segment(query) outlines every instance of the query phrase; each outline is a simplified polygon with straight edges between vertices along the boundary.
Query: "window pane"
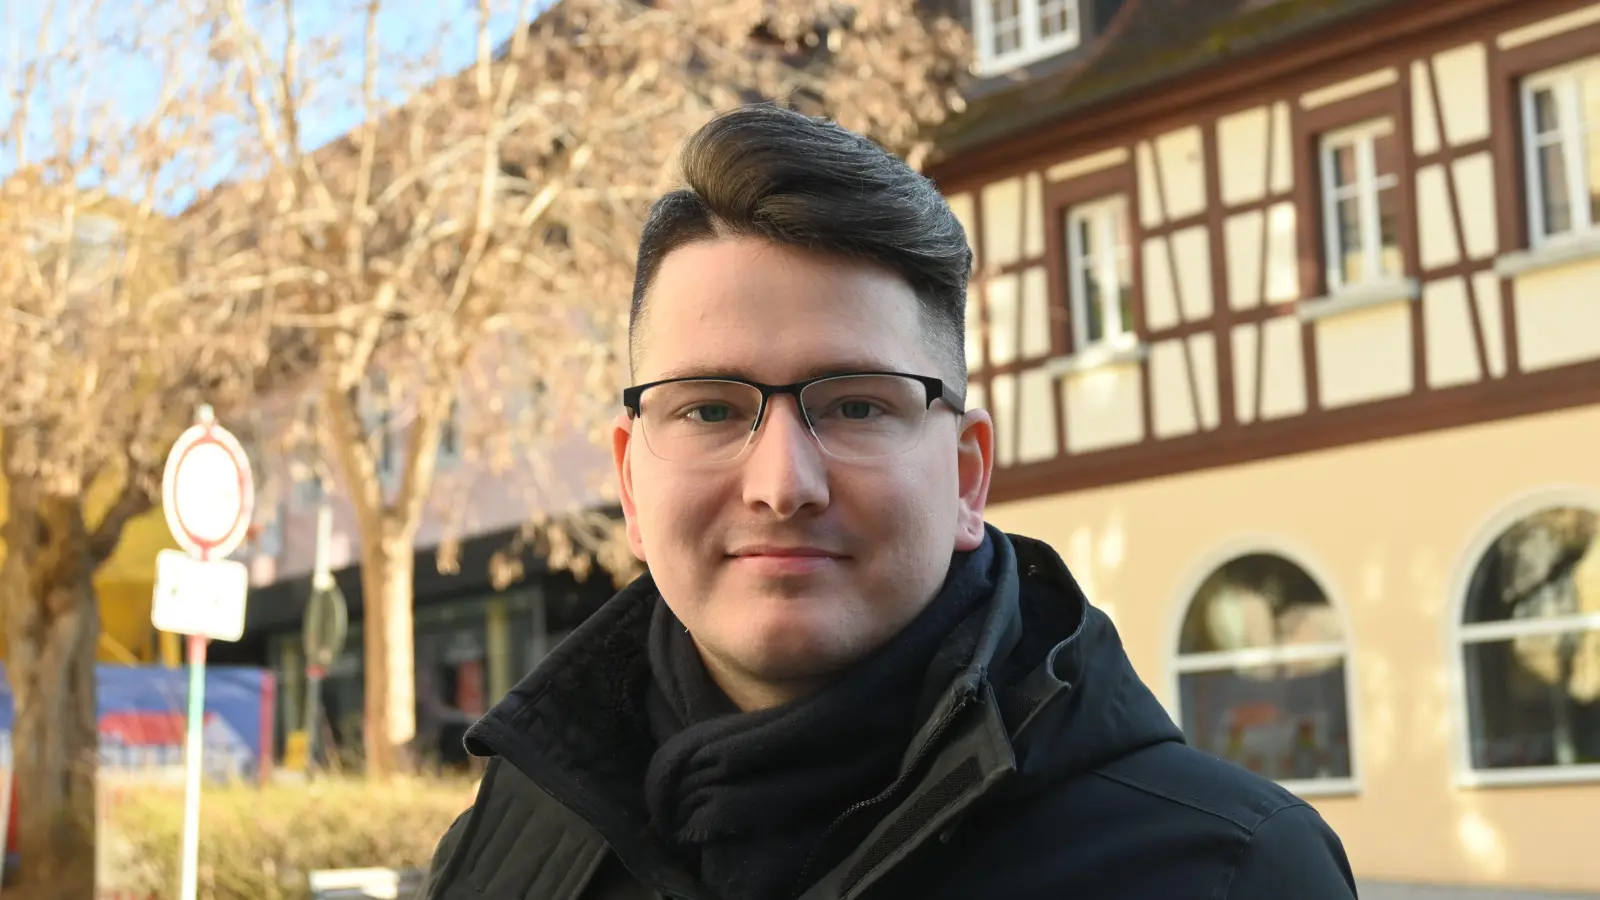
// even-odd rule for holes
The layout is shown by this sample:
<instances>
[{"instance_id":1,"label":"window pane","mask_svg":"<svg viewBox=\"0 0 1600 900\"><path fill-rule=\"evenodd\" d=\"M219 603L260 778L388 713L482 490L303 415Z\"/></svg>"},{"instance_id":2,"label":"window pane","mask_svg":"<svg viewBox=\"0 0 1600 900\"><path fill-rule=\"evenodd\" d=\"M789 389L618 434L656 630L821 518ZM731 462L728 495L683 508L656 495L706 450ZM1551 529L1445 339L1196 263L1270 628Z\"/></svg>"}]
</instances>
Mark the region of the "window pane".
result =
<instances>
[{"instance_id":1,"label":"window pane","mask_svg":"<svg viewBox=\"0 0 1600 900\"><path fill-rule=\"evenodd\" d=\"M1103 340L1105 335L1104 310L1105 292L1101 284L1102 273L1094 269L1087 269L1082 277L1085 288L1084 299L1079 310L1084 317L1084 330L1085 340L1089 343L1097 343Z\"/></svg>"},{"instance_id":2,"label":"window pane","mask_svg":"<svg viewBox=\"0 0 1600 900\"><path fill-rule=\"evenodd\" d=\"M1079 256L1076 263L1086 270L1093 270L1098 247L1098 243L1092 215L1073 216L1073 226L1076 231L1078 241L1077 245Z\"/></svg>"},{"instance_id":3,"label":"window pane","mask_svg":"<svg viewBox=\"0 0 1600 900\"><path fill-rule=\"evenodd\" d=\"M426 763L460 768L469 762L461 743L467 727L484 714L495 699L488 696L488 648L487 613L485 604L456 602L446 607L436 607L418 615L415 625L415 678L416 752Z\"/></svg>"},{"instance_id":4,"label":"window pane","mask_svg":"<svg viewBox=\"0 0 1600 900\"><path fill-rule=\"evenodd\" d=\"M1273 665L1247 669L1185 673L1179 677L1183 729L1192 744L1203 751L1228 760L1265 777L1280 780L1304 780L1324 778L1347 778L1352 776L1344 662L1340 659L1328 659L1291 667Z\"/></svg>"},{"instance_id":5,"label":"window pane","mask_svg":"<svg viewBox=\"0 0 1600 900\"><path fill-rule=\"evenodd\" d=\"M1393 130L1373 135L1370 139L1373 150L1374 173L1380 187L1392 187L1397 183L1401 165L1400 154L1401 148Z\"/></svg>"},{"instance_id":6,"label":"window pane","mask_svg":"<svg viewBox=\"0 0 1600 900\"><path fill-rule=\"evenodd\" d=\"M1133 331L1132 262L1129 244L1126 199L1119 195L1107 199L1075 207L1067 214L1071 300L1070 314L1075 318L1077 339L1085 345L1100 343L1119 334Z\"/></svg>"},{"instance_id":7,"label":"window pane","mask_svg":"<svg viewBox=\"0 0 1600 900\"><path fill-rule=\"evenodd\" d=\"M1507 641L1469 644L1464 647L1469 703L1472 765L1484 769L1543 766L1563 766L1600 763L1600 631L1533 636Z\"/></svg>"},{"instance_id":8,"label":"window pane","mask_svg":"<svg viewBox=\"0 0 1600 900\"><path fill-rule=\"evenodd\" d=\"M1335 264L1341 275L1342 284L1356 284L1366 277L1362 236L1360 201L1357 196L1337 201L1335 209L1336 224L1335 245L1337 256Z\"/></svg>"},{"instance_id":9,"label":"window pane","mask_svg":"<svg viewBox=\"0 0 1600 900\"><path fill-rule=\"evenodd\" d=\"M1267 554L1251 554L1230 561L1208 577L1198 590L1186 616L1180 638L1179 653L1189 654L1338 642L1342 640L1342 626L1322 589L1303 569L1283 557Z\"/></svg>"},{"instance_id":10,"label":"window pane","mask_svg":"<svg viewBox=\"0 0 1600 900\"><path fill-rule=\"evenodd\" d=\"M1600 129L1596 129L1586 138L1586 192L1588 196L1590 228L1600 227Z\"/></svg>"},{"instance_id":11,"label":"window pane","mask_svg":"<svg viewBox=\"0 0 1600 900\"><path fill-rule=\"evenodd\" d=\"M1127 334L1133 332L1132 259L1127 228L1127 212L1125 202L1120 198L1109 207L1114 245L1110 250L1114 255L1116 302L1118 311L1117 334Z\"/></svg>"},{"instance_id":12,"label":"window pane","mask_svg":"<svg viewBox=\"0 0 1600 900\"><path fill-rule=\"evenodd\" d=\"M1041 36L1047 38L1069 31L1070 23L1069 16L1072 2L1077 0L1043 0L1039 6L1039 23Z\"/></svg>"},{"instance_id":13,"label":"window pane","mask_svg":"<svg viewBox=\"0 0 1600 900\"><path fill-rule=\"evenodd\" d=\"M1401 170L1400 147L1394 131L1372 137L1375 183L1374 188L1377 192L1379 256L1380 271L1372 274L1378 277L1398 277L1403 271L1399 242L1399 174Z\"/></svg>"},{"instance_id":14,"label":"window pane","mask_svg":"<svg viewBox=\"0 0 1600 900\"><path fill-rule=\"evenodd\" d=\"M348 630L345 646L321 683L317 749L319 760L358 760L362 751L363 727L364 668L362 663L363 633L359 624L352 624Z\"/></svg>"},{"instance_id":15,"label":"window pane","mask_svg":"<svg viewBox=\"0 0 1600 900\"><path fill-rule=\"evenodd\" d=\"M1021 47L1021 25L1020 0L992 0L994 30L993 34L994 54L998 56L1013 52Z\"/></svg>"},{"instance_id":16,"label":"window pane","mask_svg":"<svg viewBox=\"0 0 1600 900\"><path fill-rule=\"evenodd\" d=\"M1119 311L1120 317L1118 334L1132 334L1134 330L1134 318L1133 301L1130 284L1125 280L1119 284Z\"/></svg>"},{"instance_id":17,"label":"window pane","mask_svg":"<svg viewBox=\"0 0 1600 900\"><path fill-rule=\"evenodd\" d=\"M1572 217L1566 159L1561 143L1540 148L1538 152L1539 184L1543 214L1542 225L1545 236L1566 233L1572 229Z\"/></svg>"},{"instance_id":18,"label":"window pane","mask_svg":"<svg viewBox=\"0 0 1600 900\"><path fill-rule=\"evenodd\" d=\"M1330 148L1328 155L1335 187L1343 187L1355 184L1358 177L1356 149L1351 143Z\"/></svg>"},{"instance_id":19,"label":"window pane","mask_svg":"<svg viewBox=\"0 0 1600 900\"><path fill-rule=\"evenodd\" d=\"M1532 96L1535 133L1541 135L1555 131L1559 128L1559 109L1556 95L1553 90L1548 88L1535 91Z\"/></svg>"},{"instance_id":20,"label":"window pane","mask_svg":"<svg viewBox=\"0 0 1600 900\"><path fill-rule=\"evenodd\" d=\"M1379 237L1380 241L1379 254L1382 277L1398 277L1403 270L1399 240L1399 201L1398 190L1393 186L1380 188L1378 193Z\"/></svg>"},{"instance_id":21,"label":"window pane","mask_svg":"<svg viewBox=\"0 0 1600 900\"><path fill-rule=\"evenodd\" d=\"M1100 282L1101 274L1098 259L1102 248L1098 239L1097 218L1091 210L1088 214L1075 215L1071 217L1072 227L1076 235L1078 255L1073 261L1073 268L1076 273L1075 283L1080 286L1080 293L1072 310L1073 315L1083 316L1083 335L1087 344L1101 340L1104 328L1103 313L1104 291Z\"/></svg>"},{"instance_id":22,"label":"window pane","mask_svg":"<svg viewBox=\"0 0 1600 900\"><path fill-rule=\"evenodd\" d=\"M1586 509L1565 507L1547 510L1523 519L1506 530L1482 557L1474 571L1465 604L1465 624L1559 617L1600 611L1600 579L1583 573L1600 572L1600 539L1597 534L1600 517Z\"/></svg>"}]
</instances>

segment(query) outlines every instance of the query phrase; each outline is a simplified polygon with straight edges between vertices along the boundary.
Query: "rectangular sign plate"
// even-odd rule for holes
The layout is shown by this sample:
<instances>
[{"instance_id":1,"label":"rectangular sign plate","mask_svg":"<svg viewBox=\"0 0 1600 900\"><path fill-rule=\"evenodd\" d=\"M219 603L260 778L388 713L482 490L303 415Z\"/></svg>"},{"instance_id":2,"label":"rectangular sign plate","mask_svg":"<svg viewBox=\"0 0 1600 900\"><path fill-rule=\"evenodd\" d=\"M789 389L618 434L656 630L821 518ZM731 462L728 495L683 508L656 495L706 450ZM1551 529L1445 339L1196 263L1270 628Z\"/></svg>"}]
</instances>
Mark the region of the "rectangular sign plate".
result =
<instances>
[{"instance_id":1,"label":"rectangular sign plate","mask_svg":"<svg viewBox=\"0 0 1600 900\"><path fill-rule=\"evenodd\" d=\"M159 630L181 634L200 635L213 640L237 641L243 635L249 580L248 568L240 562L228 560L199 560L181 551L163 550L157 556L157 576L151 616L152 624Z\"/></svg>"}]
</instances>

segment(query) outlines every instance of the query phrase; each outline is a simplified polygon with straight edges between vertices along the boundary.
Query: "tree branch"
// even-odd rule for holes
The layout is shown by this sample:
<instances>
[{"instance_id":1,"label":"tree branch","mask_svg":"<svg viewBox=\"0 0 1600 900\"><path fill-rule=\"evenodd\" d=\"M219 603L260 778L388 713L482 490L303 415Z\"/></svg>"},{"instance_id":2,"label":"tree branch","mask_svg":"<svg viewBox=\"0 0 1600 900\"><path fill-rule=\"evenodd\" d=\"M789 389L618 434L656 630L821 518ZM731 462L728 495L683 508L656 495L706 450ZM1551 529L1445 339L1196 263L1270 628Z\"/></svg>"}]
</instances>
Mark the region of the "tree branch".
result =
<instances>
[{"instance_id":1,"label":"tree branch","mask_svg":"<svg viewBox=\"0 0 1600 900\"><path fill-rule=\"evenodd\" d=\"M117 499L90 534L89 541L89 552L92 564L96 569L111 557L119 545L127 523L136 517L154 508L154 499L138 485L133 473L133 460L129 458L124 482Z\"/></svg>"}]
</instances>

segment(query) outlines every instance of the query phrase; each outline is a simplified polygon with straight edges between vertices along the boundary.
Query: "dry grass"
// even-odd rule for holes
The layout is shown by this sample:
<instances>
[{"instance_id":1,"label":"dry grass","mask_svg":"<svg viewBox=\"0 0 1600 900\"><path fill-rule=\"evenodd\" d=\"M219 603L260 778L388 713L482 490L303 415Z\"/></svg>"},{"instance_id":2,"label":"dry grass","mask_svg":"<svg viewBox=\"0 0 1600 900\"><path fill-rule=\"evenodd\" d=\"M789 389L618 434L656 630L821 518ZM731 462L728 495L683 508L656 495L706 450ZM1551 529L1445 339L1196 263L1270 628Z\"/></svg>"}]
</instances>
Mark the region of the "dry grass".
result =
<instances>
[{"instance_id":1,"label":"dry grass","mask_svg":"<svg viewBox=\"0 0 1600 900\"><path fill-rule=\"evenodd\" d=\"M471 804L475 785L470 781L411 778L378 784L340 776L302 785L208 787L202 797L199 893L201 900L305 900L308 870L365 867L426 868L437 840L457 815ZM168 897L178 895L184 795L179 787L149 786L122 792L102 837L110 854L105 879L119 889L139 896Z\"/></svg>"}]
</instances>

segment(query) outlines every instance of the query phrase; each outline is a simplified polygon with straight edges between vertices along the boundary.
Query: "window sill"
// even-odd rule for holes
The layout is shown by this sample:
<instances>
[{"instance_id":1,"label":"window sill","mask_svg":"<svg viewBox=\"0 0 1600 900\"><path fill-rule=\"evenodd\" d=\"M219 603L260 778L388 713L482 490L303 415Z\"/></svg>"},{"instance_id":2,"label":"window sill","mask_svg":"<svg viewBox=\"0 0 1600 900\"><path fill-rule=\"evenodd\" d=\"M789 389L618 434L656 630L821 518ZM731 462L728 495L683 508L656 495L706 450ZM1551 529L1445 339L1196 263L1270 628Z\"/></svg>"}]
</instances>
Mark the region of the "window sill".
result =
<instances>
[{"instance_id":1,"label":"window sill","mask_svg":"<svg viewBox=\"0 0 1600 900\"><path fill-rule=\"evenodd\" d=\"M1297 308L1300 319L1304 321L1313 321L1344 313L1392 303L1415 301L1420 295L1420 283L1412 277L1364 284L1324 296L1300 301Z\"/></svg>"},{"instance_id":2,"label":"window sill","mask_svg":"<svg viewBox=\"0 0 1600 900\"><path fill-rule=\"evenodd\" d=\"M1133 340L1125 340L1096 345L1072 355L1057 358L1046 364L1045 369L1052 375L1065 376L1113 366L1142 363L1148 354L1147 345Z\"/></svg>"},{"instance_id":3,"label":"window sill","mask_svg":"<svg viewBox=\"0 0 1600 900\"><path fill-rule=\"evenodd\" d=\"M1359 781L1353 778L1328 778L1321 779L1287 780L1278 782L1279 786L1301 798L1320 798L1353 797L1361 795L1362 791Z\"/></svg>"},{"instance_id":4,"label":"window sill","mask_svg":"<svg viewBox=\"0 0 1600 900\"><path fill-rule=\"evenodd\" d=\"M1495 273L1501 277L1513 277L1537 272L1561 266L1600 258L1600 234L1590 233L1550 241L1538 247L1501 255L1496 260L1494 266Z\"/></svg>"},{"instance_id":5,"label":"window sill","mask_svg":"<svg viewBox=\"0 0 1600 900\"><path fill-rule=\"evenodd\" d=\"M1490 789L1600 783L1600 764L1591 763L1571 766L1560 766L1513 768L1494 770L1471 770L1457 773L1456 786L1465 789Z\"/></svg>"}]
</instances>

